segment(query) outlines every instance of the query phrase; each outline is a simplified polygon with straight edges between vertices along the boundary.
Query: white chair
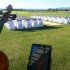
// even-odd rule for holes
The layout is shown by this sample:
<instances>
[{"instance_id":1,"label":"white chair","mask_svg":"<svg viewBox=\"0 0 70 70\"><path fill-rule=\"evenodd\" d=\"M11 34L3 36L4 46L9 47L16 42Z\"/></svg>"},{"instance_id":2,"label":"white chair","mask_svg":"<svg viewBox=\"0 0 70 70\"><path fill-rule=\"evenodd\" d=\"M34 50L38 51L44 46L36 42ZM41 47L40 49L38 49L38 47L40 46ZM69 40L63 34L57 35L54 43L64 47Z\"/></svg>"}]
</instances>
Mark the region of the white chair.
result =
<instances>
[{"instance_id":1,"label":"white chair","mask_svg":"<svg viewBox=\"0 0 70 70\"><path fill-rule=\"evenodd\" d=\"M58 19L58 23L63 23L64 19L63 17L59 17Z\"/></svg>"},{"instance_id":2,"label":"white chair","mask_svg":"<svg viewBox=\"0 0 70 70\"><path fill-rule=\"evenodd\" d=\"M38 28L39 27L43 27L43 24L42 19L37 19Z\"/></svg>"},{"instance_id":3,"label":"white chair","mask_svg":"<svg viewBox=\"0 0 70 70\"><path fill-rule=\"evenodd\" d=\"M17 23L18 25L17 20L12 20L14 25L15 29L17 29Z\"/></svg>"},{"instance_id":4,"label":"white chair","mask_svg":"<svg viewBox=\"0 0 70 70\"><path fill-rule=\"evenodd\" d=\"M15 29L14 25L12 20L8 20L8 21L5 25L8 30Z\"/></svg>"},{"instance_id":5,"label":"white chair","mask_svg":"<svg viewBox=\"0 0 70 70\"><path fill-rule=\"evenodd\" d=\"M31 28L31 24L30 19L28 19L24 21L24 28L29 29L27 28Z\"/></svg>"},{"instance_id":6,"label":"white chair","mask_svg":"<svg viewBox=\"0 0 70 70\"><path fill-rule=\"evenodd\" d=\"M31 25L33 28L39 27L38 26L37 19L33 19L29 21L31 22Z\"/></svg>"},{"instance_id":7,"label":"white chair","mask_svg":"<svg viewBox=\"0 0 70 70\"><path fill-rule=\"evenodd\" d=\"M23 29L22 20L17 20L17 29Z\"/></svg>"},{"instance_id":8,"label":"white chair","mask_svg":"<svg viewBox=\"0 0 70 70\"><path fill-rule=\"evenodd\" d=\"M69 22L67 17L65 17L64 20L64 24L68 24Z\"/></svg>"}]
</instances>

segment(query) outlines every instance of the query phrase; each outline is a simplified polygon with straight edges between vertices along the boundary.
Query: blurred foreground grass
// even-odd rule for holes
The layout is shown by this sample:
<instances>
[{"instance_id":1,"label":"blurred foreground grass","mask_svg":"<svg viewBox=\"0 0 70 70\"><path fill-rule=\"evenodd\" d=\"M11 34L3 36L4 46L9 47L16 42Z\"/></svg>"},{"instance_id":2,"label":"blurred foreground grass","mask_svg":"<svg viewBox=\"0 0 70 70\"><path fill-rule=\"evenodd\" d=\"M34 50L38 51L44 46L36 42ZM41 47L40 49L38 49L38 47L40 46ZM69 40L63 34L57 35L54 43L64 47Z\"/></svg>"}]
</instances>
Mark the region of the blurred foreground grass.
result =
<instances>
[{"instance_id":1,"label":"blurred foreground grass","mask_svg":"<svg viewBox=\"0 0 70 70\"><path fill-rule=\"evenodd\" d=\"M53 50L52 48L52 61L51 70L70 70L70 25L62 25L58 26L54 26L48 27L48 25L45 29L41 28L43 29L32 30L18 31L9 31L4 28L1 34L0 35L0 50L6 53L9 59L9 70L26 70L27 62L28 62L28 58L29 56L32 43L37 43L44 44L48 45L47 44L52 46Z\"/></svg>"}]
</instances>

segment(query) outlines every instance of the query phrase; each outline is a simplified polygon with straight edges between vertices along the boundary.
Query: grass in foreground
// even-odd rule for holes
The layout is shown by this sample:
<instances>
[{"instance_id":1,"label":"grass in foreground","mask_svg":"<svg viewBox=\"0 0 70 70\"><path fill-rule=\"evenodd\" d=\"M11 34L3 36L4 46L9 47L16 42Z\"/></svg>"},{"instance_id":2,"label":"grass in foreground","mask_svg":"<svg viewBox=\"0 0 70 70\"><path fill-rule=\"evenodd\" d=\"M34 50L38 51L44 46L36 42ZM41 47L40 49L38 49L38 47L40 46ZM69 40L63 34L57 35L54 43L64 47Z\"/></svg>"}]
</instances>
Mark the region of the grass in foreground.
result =
<instances>
[{"instance_id":1,"label":"grass in foreground","mask_svg":"<svg viewBox=\"0 0 70 70\"><path fill-rule=\"evenodd\" d=\"M19 31L9 31L4 28L1 34L0 35L0 50L6 53L9 59L9 70L26 70L27 62L28 62L28 58L29 56L32 43L36 43L45 44L52 45L52 61L51 70L70 70L70 25L63 25L59 26L47 27L44 29L35 30Z\"/></svg>"}]
</instances>

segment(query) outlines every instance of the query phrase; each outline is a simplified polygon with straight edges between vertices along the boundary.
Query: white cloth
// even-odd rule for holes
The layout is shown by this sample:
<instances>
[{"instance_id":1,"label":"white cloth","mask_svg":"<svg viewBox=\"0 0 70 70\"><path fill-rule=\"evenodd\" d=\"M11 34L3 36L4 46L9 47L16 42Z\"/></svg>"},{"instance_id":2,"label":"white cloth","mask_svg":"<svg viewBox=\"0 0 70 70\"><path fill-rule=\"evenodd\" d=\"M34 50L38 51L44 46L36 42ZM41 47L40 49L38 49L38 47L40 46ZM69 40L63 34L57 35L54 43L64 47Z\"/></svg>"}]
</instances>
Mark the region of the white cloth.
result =
<instances>
[{"instance_id":1,"label":"white cloth","mask_svg":"<svg viewBox=\"0 0 70 70\"><path fill-rule=\"evenodd\" d=\"M22 20L17 20L17 29L23 29Z\"/></svg>"},{"instance_id":2,"label":"white cloth","mask_svg":"<svg viewBox=\"0 0 70 70\"><path fill-rule=\"evenodd\" d=\"M31 23L29 19L27 20L25 20L24 23L24 28L27 28L25 29L30 28L31 28Z\"/></svg>"},{"instance_id":3,"label":"white cloth","mask_svg":"<svg viewBox=\"0 0 70 70\"><path fill-rule=\"evenodd\" d=\"M6 23L5 24L6 28L10 30L13 29L15 29L14 25L12 20L10 20Z\"/></svg>"},{"instance_id":4,"label":"white cloth","mask_svg":"<svg viewBox=\"0 0 70 70\"><path fill-rule=\"evenodd\" d=\"M37 19L38 28L39 27L43 27L43 23L41 19Z\"/></svg>"},{"instance_id":5,"label":"white cloth","mask_svg":"<svg viewBox=\"0 0 70 70\"><path fill-rule=\"evenodd\" d=\"M33 28L38 27L37 19L32 19L31 21L30 19L31 25Z\"/></svg>"}]
</instances>

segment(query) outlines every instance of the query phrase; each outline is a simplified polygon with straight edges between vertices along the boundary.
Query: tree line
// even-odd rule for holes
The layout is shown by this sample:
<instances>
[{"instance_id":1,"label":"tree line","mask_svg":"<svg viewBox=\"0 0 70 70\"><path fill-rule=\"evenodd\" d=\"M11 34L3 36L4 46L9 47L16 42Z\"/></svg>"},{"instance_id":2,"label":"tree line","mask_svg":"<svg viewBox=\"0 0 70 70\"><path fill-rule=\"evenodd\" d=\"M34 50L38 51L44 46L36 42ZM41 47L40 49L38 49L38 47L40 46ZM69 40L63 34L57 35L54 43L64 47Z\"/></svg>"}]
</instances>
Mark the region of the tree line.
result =
<instances>
[{"instance_id":1,"label":"tree line","mask_svg":"<svg viewBox=\"0 0 70 70\"><path fill-rule=\"evenodd\" d=\"M13 9L13 11L70 11L70 7L68 8L55 8L43 9ZM0 13L3 13L1 12L7 9L0 9Z\"/></svg>"}]
</instances>

